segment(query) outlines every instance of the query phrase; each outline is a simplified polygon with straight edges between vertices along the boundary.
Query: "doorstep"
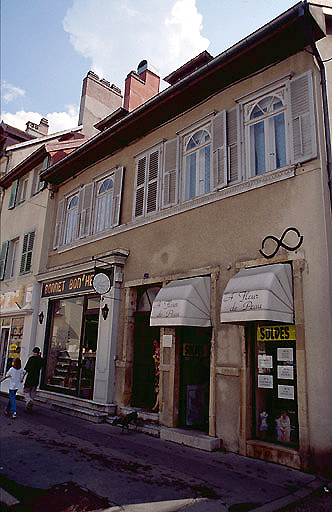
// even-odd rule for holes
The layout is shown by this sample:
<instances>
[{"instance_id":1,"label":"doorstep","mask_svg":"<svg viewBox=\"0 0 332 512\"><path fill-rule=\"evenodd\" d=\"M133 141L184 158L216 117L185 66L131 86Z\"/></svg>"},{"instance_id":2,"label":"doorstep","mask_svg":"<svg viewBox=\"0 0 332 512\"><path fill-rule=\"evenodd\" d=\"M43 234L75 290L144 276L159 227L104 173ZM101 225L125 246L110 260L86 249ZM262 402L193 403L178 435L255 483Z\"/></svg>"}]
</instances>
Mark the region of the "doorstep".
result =
<instances>
[{"instance_id":1,"label":"doorstep","mask_svg":"<svg viewBox=\"0 0 332 512\"><path fill-rule=\"evenodd\" d=\"M202 450L207 451L214 451L219 449L221 445L221 440L218 438L212 437L204 433L198 431L190 430L186 430L175 428L171 428L160 426L160 439L170 441L192 447Z\"/></svg>"}]
</instances>

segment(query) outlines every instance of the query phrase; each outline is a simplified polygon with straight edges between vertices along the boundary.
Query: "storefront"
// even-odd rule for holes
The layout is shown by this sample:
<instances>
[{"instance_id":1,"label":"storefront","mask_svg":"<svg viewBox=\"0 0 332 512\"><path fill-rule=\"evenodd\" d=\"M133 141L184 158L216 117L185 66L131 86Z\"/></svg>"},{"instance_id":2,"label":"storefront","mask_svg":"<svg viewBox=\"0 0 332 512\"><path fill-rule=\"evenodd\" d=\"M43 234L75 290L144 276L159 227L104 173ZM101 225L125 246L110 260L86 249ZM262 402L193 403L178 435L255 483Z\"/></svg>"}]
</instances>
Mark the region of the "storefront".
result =
<instances>
[{"instance_id":1,"label":"storefront","mask_svg":"<svg viewBox=\"0 0 332 512\"><path fill-rule=\"evenodd\" d=\"M5 318L1 320L0 349L0 375L4 375L12 365L13 360L18 357L21 358L21 352L23 335L24 325L24 316L9 318Z\"/></svg>"}]
</instances>

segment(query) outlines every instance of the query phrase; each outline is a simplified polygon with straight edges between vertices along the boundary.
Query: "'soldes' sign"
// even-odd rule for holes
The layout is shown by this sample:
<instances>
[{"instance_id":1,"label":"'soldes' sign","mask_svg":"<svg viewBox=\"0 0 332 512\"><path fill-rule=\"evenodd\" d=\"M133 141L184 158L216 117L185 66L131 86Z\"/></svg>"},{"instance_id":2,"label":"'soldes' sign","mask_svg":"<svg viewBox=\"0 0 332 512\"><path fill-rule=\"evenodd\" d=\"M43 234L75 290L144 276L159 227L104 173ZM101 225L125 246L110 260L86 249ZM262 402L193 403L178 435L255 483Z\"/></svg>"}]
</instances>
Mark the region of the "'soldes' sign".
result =
<instances>
[{"instance_id":1,"label":"'soldes' sign","mask_svg":"<svg viewBox=\"0 0 332 512\"><path fill-rule=\"evenodd\" d=\"M42 293L42 297L47 297L60 295L67 294L72 294L85 291L93 291L92 281L95 274L93 270L93 272L82 273L65 277L59 278L43 284Z\"/></svg>"}]
</instances>

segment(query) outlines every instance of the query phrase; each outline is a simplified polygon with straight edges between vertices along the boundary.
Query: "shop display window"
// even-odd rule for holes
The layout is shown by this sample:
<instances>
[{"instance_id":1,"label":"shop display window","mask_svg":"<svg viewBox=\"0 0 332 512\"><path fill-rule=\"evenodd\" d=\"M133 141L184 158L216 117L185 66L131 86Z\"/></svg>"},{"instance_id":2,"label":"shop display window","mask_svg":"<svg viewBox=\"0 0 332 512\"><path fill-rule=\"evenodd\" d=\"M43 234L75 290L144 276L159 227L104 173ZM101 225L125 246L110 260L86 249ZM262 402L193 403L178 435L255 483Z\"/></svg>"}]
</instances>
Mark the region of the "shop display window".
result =
<instances>
[{"instance_id":1,"label":"shop display window","mask_svg":"<svg viewBox=\"0 0 332 512\"><path fill-rule=\"evenodd\" d=\"M253 387L254 397L254 430L257 439L284 444L296 447L298 443L297 387L296 382L296 348L295 325L280 324L256 324L254 346L254 383Z\"/></svg>"},{"instance_id":2,"label":"shop display window","mask_svg":"<svg viewBox=\"0 0 332 512\"><path fill-rule=\"evenodd\" d=\"M0 374L6 373L11 366L15 358L20 357L24 326L24 317L18 317L10 319L3 319L1 328L0 349Z\"/></svg>"}]
</instances>

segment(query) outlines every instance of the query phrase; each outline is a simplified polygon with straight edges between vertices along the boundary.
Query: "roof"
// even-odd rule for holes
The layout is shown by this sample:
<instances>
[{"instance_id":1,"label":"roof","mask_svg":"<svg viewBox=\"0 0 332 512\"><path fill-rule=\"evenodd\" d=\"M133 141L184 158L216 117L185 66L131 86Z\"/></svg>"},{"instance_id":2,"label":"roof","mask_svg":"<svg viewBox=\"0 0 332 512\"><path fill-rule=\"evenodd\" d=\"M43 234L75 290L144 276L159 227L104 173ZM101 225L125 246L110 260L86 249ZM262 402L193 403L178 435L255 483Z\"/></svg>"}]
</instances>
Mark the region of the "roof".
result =
<instances>
[{"instance_id":1,"label":"roof","mask_svg":"<svg viewBox=\"0 0 332 512\"><path fill-rule=\"evenodd\" d=\"M165 77L164 80L171 85L173 85L181 79L187 76L200 67L213 59L212 55L208 51L204 51L183 65L182 66Z\"/></svg>"},{"instance_id":2,"label":"roof","mask_svg":"<svg viewBox=\"0 0 332 512\"><path fill-rule=\"evenodd\" d=\"M42 173L42 178L50 182L58 185L98 161L110 155L201 102L233 84L285 59L309 45L303 22L308 26L314 40L319 40L327 34L321 7L313 7L305 2L300 2L283 14L208 62L149 100L92 138L78 149Z\"/></svg>"},{"instance_id":3,"label":"roof","mask_svg":"<svg viewBox=\"0 0 332 512\"><path fill-rule=\"evenodd\" d=\"M0 149L1 151L8 146L13 144L37 138L35 136L28 133L10 125L2 121L0 124Z\"/></svg>"}]
</instances>

